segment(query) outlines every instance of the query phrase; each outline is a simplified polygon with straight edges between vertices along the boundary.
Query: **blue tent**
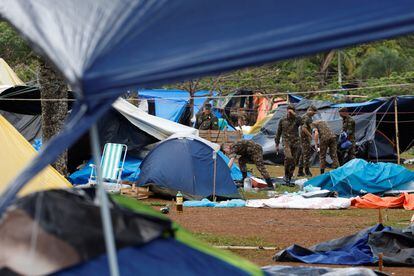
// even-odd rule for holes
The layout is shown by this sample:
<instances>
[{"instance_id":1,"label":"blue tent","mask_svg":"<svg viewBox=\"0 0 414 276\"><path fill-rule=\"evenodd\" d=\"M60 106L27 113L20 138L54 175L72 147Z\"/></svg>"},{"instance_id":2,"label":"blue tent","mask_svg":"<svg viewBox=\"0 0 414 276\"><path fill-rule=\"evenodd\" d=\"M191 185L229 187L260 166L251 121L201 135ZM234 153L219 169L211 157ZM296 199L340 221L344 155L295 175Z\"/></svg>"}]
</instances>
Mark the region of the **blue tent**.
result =
<instances>
[{"instance_id":1,"label":"blue tent","mask_svg":"<svg viewBox=\"0 0 414 276\"><path fill-rule=\"evenodd\" d=\"M361 159L353 159L341 167L308 180L305 185L310 185L333 191L337 191L341 197L351 197L367 193L381 194L389 190L405 190L411 181L414 181L414 172L407 169L402 166L391 163L385 163L381 162L377 163L371 163Z\"/></svg>"},{"instance_id":2,"label":"blue tent","mask_svg":"<svg viewBox=\"0 0 414 276\"><path fill-rule=\"evenodd\" d=\"M159 144L145 157L140 166L141 172L137 182L139 186L151 185L155 189L163 189L169 195L175 195L179 190L188 198L199 198L210 197L213 193L214 166L213 155L214 150L208 145L200 140L189 138L174 138L163 141ZM216 164L216 195L220 197L231 198L238 198L240 197L235 184L232 179L230 171L225 161L218 154Z\"/></svg>"},{"instance_id":3,"label":"blue tent","mask_svg":"<svg viewBox=\"0 0 414 276\"><path fill-rule=\"evenodd\" d=\"M0 202L0 213L11 203L20 189L35 175L53 161L79 138L109 109L113 101L132 87L159 87L165 84L230 70L303 55L414 32L414 6L411 0L351 0L332 3L326 0L307 1L303 0L284 1L264 0L253 4L246 0L221 0L161 1L65 0L61 1L47 0L0 0L0 15L17 29L37 52L54 64L74 90L77 98L64 129L46 145L40 153L5 192Z\"/></svg>"}]
</instances>

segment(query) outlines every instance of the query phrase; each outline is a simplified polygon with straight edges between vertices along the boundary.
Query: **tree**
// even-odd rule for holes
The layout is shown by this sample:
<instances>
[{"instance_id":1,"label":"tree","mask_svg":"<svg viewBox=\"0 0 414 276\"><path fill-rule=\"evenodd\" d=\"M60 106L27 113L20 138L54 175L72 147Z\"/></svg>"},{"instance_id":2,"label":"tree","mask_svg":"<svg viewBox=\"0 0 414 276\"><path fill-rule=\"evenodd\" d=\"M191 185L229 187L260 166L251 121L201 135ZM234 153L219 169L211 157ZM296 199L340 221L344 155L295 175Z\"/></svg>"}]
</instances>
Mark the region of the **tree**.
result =
<instances>
[{"instance_id":1,"label":"tree","mask_svg":"<svg viewBox=\"0 0 414 276\"><path fill-rule=\"evenodd\" d=\"M41 101L42 113L42 138L44 144L46 142L61 130L68 112L67 93L67 86L62 76L53 69L50 64L41 60L40 63L40 75L41 95L42 103ZM67 175L67 152L65 152L54 162L53 167L63 175ZM56 102L55 99L62 99Z\"/></svg>"}]
</instances>

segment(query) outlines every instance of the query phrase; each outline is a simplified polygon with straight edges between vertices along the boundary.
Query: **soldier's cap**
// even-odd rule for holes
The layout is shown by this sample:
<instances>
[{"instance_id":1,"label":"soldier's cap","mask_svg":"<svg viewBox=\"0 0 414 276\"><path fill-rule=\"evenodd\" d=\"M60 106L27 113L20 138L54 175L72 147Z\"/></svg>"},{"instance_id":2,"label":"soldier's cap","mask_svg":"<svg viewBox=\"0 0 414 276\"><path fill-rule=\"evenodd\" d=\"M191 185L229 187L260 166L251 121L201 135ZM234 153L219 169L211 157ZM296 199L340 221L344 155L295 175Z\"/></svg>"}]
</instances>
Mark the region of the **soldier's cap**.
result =
<instances>
[{"instance_id":1,"label":"soldier's cap","mask_svg":"<svg viewBox=\"0 0 414 276\"><path fill-rule=\"evenodd\" d=\"M340 112L348 112L348 111L347 107L343 107L338 110Z\"/></svg>"},{"instance_id":2,"label":"soldier's cap","mask_svg":"<svg viewBox=\"0 0 414 276\"><path fill-rule=\"evenodd\" d=\"M287 110L291 109L291 110L295 111L295 108L293 104L289 104L287 107Z\"/></svg>"},{"instance_id":3,"label":"soldier's cap","mask_svg":"<svg viewBox=\"0 0 414 276\"><path fill-rule=\"evenodd\" d=\"M204 109L207 110L211 110L212 106L210 103L206 103L204 106Z\"/></svg>"},{"instance_id":4,"label":"soldier's cap","mask_svg":"<svg viewBox=\"0 0 414 276\"><path fill-rule=\"evenodd\" d=\"M317 111L317 109L314 105L310 105L308 108L308 110L311 110L315 112Z\"/></svg>"}]
</instances>

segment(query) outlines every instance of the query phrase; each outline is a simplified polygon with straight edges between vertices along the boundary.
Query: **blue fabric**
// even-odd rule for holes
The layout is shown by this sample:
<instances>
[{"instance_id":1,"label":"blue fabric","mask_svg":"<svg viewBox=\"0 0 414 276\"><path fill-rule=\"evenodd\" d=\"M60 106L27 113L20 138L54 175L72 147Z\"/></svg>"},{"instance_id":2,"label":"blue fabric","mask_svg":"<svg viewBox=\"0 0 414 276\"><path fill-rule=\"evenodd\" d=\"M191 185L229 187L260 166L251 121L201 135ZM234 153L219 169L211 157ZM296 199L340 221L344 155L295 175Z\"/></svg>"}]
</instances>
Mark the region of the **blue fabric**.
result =
<instances>
[{"instance_id":1,"label":"blue fabric","mask_svg":"<svg viewBox=\"0 0 414 276\"><path fill-rule=\"evenodd\" d=\"M167 239L158 239L142 246L129 247L118 250L118 262L120 271L120 275L175 275L179 276L194 275L249 275L246 272L216 257L201 252L171 238ZM55 275L65 276L68 275L83 275L87 276L94 275L109 275L107 255L103 255L83 263L56 273Z\"/></svg>"},{"instance_id":2,"label":"blue fabric","mask_svg":"<svg viewBox=\"0 0 414 276\"><path fill-rule=\"evenodd\" d=\"M39 139L35 139L33 144L32 145L35 149L36 151L40 151L40 150L42 146L42 140L41 138Z\"/></svg>"},{"instance_id":3,"label":"blue fabric","mask_svg":"<svg viewBox=\"0 0 414 276\"><path fill-rule=\"evenodd\" d=\"M235 199L224 201L217 202L213 202L205 198L199 201L195 200L185 201L183 204L184 207L205 207L224 208L246 207L245 206L245 201L240 199Z\"/></svg>"},{"instance_id":4,"label":"blue fabric","mask_svg":"<svg viewBox=\"0 0 414 276\"><path fill-rule=\"evenodd\" d=\"M121 177L122 180L127 181L135 182L138 178L140 171L139 167L142 161L142 160L134 158L127 157L124 164L124 168ZM89 165L94 163L91 159L86 165L77 171L71 174L67 179L73 184L84 184L88 183L92 168Z\"/></svg>"},{"instance_id":5,"label":"blue fabric","mask_svg":"<svg viewBox=\"0 0 414 276\"><path fill-rule=\"evenodd\" d=\"M241 181L242 179L242 174L239 168L236 164L237 163L233 163L232 167L231 168L231 175L233 180L237 181ZM230 160L223 152L219 151L218 154L224 161L227 165L228 164Z\"/></svg>"},{"instance_id":6,"label":"blue fabric","mask_svg":"<svg viewBox=\"0 0 414 276\"><path fill-rule=\"evenodd\" d=\"M138 185L142 186L149 183L154 183L158 186L182 192L199 197L210 197L213 193L213 149L198 140L184 139L170 139L160 143L145 157L141 164L141 173L138 179ZM216 193L217 196L230 197L239 196L236 185L233 181L228 167L225 161L221 158L217 156Z\"/></svg>"},{"instance_id":7,"label":"blue fabric","mask_svg":"<svg viewBox=\"0 0 414 276\"><path fill-rule=\"evenodd\" d=\"M403 190L408 183L414 180L414 172L407 169L402 166L391 163L385 163L381 162L377 163L371 163L361 159L353 159L337 169L324 173L305 182L305 186L310 185L333 191L337 191L340 197L351 197L367 193L380 194L391 189Z\"/></svg>"},{"instance_id":8,"label":"blue fabric","mask_svg":"<svg viewBox=\"0 0 414 276\"><path fill-rule=\"evenodd\" d=\"M282 251L284 253L278 253L279 257L278 260L283 261L290 261L294 260L306 263L315 264L326 264L349 265L372 265L376 263L377 259L373 254L368 244L369 233L392 230L390 227L384 227L381 225L376 225L376 226L363 230L354 235L336 240L333 240L321 243L308 249L295 245L292 246Z\"/></svg>"},{"instance_id":9,"label":"blue fabric","mask_svg":"<svg viewBox=\"0 0 414 276\"><path fill-rule=\"evenodd\" d=\"M303 0L284 1L264 0L253 4L247 0L136 1L132 0L119 1L107 0L68 0L64 1L46 0L0 0L0 16L12 24L25 38L32 47L36 49L59 69L77 95L78 101L64 130L47 144L44 149L18 177L0 200L0 214L14 198L18 191L35 175L54 160L92 126L110 107L113 101L132 87L159 87L165 84L244 67L323 51L350 45L414 32L414 6L411 0L351 0L334 3L326 0L307 1Z\"/></svg>"}]
</instances>

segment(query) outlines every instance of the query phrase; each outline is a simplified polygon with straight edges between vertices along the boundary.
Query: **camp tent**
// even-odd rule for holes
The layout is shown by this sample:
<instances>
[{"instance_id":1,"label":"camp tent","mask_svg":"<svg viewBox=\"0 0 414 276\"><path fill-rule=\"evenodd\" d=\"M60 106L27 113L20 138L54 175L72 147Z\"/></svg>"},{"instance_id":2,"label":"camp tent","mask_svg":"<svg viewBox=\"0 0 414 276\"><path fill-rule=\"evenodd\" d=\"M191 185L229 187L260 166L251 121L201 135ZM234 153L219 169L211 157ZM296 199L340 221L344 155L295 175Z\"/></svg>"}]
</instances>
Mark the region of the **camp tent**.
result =
<instances>
[{"instance_id":1,"label":"camp tent","mask_svg":"<svg viewBox=\"0 0 414 276\"><path fill-rule=\"evenodd\" d=\"M23 167L28 164L37 153L34 149L26 140L4 117L0 115L0 195L6 188L8 183L15 177L16 177ZM32 192L46 189L61 188L67 188L72 186L66 179L50 166L48 166L36 177L31 180L19 194L21 196Z\"/></svg>"},{"instance_id":2,"label":"camp tent","mask_svg":"<svg viewBox=\"0 0 414 276\"><path fill-rule=\"evenodd\" d=\"M62 190L35 193L23 198L10 209L0 224L0 275L22 274L27 275L109 275L101 226L98 206L94 200L94 196L79 190L66 191ZM112 196L111 209L120 270L120 275L209 275L213 273L219 275L264 275L258 267L230 253L215 249L199 241L166 217L135 200L119 196ZM37 229L36 246L33 247L31 231L15 231L18 229Z\"/></svg>"},{"instance_id":3,"label":"camp tent","mask_svg":"<svg viewBox=\"0 0 414 276\"><path fill-rule=\"evenodd\" d=\"M137 182L141 186L149 186L157 193L168 195L174 195L180 190L186 198L198 198L209 197L213 195L215 189L215 195L219 197L228 198L240 198L237 188L231 177L231 173L225 161L218 154L216 161L216 186L214 189L214 165L213 154L217 152L219 148L217 144L213 144L201 138L193 136L183 136L177 135L161 142L145 157L140 166L141 172Z\"/></svg>"},{"instance_id":4,"label":"camp tent","mask_svg":"<svg viewBox=\"0 0 414 276\"><path fill-rule=\"evenodd\" d=\"M0 58L0 91L2 91L2 88L7 88L11 86L15 86L24 85L24 83L11 68L4 59Z\"/></svg>"},{"instance_id":5,"label":"camp tent","mask_svg":"<svg viewBox=\"0 0 414 276\"><path fill-rule=\"evenodd\" d=\"M298 114L303 115L311 104L318 108L318 113L314 116L313 120L325 120L333 131L337 134L341 132L342 121L338 111L340 107L347 107L356 123L356 142L359 150L358 157L374 161L396 161L395 138L394 109L394 101L397 100L400 137L400 150L403 152L411 148L414 144L414 113L411 112L411 107L414 103L414 96L401 96L394 98L382 98L373 100L368 102L347 104L336 104L326 101L309 100L298 96L290 96L289 99L291 103L295 105ZM253 138L254 141L262 145L264 149L264 156L266 161L272 163L283 163L283 154L276 155L274 138L276 134L279 121L286 115L286 104L276 109L272 117ZM314 154L312 158L314 165L318 162L317 154Z\"/></svg>"}]
</instances>

